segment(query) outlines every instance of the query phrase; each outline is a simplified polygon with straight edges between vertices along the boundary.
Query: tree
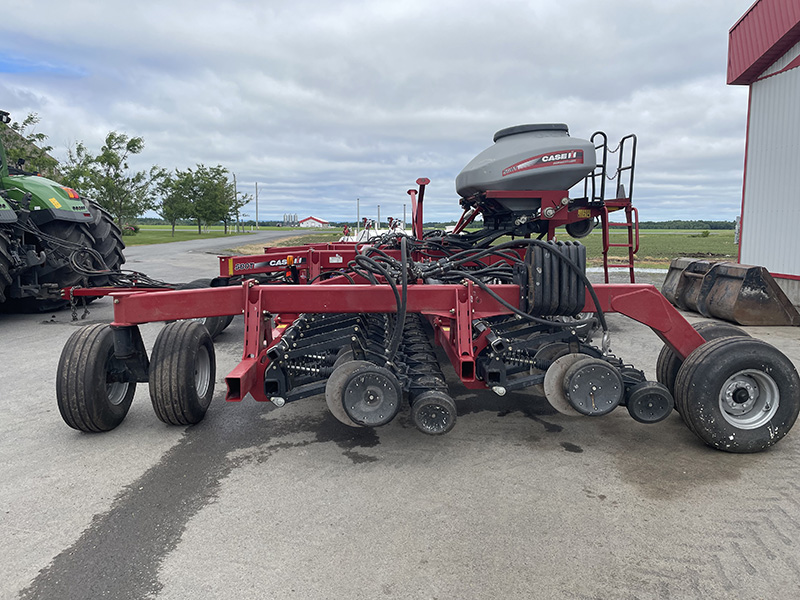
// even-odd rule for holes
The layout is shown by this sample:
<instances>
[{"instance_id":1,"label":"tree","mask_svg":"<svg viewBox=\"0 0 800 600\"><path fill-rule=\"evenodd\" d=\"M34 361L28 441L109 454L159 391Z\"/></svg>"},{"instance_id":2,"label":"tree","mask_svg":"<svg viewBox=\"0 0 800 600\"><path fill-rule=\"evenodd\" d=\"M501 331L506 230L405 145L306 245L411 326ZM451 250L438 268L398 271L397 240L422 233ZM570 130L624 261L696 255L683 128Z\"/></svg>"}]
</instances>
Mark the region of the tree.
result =
<instances>
[{"instance_id":1,"label":"tree","mask_svg":"<svg viewBox=\"0 0 800 600\"><path fill-rule=\"evenodd\" d=\"M0 136L5 147L9 166L13 168L20 159L24 160L24 170L40 173L51 178L59 179L58 166L58 161L48 154L54 147L44 144L48 138L46 134L35 131L35 127L41 120L37 113L29 113L21 123L13 122L7 125L0 121Z\"/></svg>"},{"instance_id":2,"label":"tree","mask_svg":"<svg viewBox=\"0 0 800 600\"><path fill-rule=\"evenodd\" d=\"M113 131L108 133L99 154L93 156L83 143L78 143L74 151L69 149L68 159L64 166L64 182L78 190L82 195L89 196L110 212L121 227L130 219L134 219L156 204L154 196L160 182L166 175L166 171L154 165L149 171L131 171L128 162L129 156L141 153L145 144L141 137L129 137L125 134Z\"/></svg>"},{"instance_id":3,"label":"tree","mask_svg":"<svg viewBox=\"0 0 800 600\"><path fill-rule=\"evenodd\" d=\"M220 165L210 168L198 163L195 173L198 190L198 194L194 200L194 216L197 221L199 232L203 223L207 225L224 221L227 214L232 193L231 185L227 180L228 171Z\"/></svg>"},{"instance_id":4,"label":"tree","mask_svg":"<svg viewBox=\"0 0 800 600\"><path fill-rule=\"evenodd\" d=\"M173 238L175 234L175 228L178 220L192 217L192 206L191 199L194 195L193 182L186 174L176 170L174 175L168 175L163 178L158 187L162 200L160 205L157 209L158 214L171 225Z\"/></svg>"},{"instance_id":5,"label":"tree","mask_svg":"<svg viewBox=\"0 0 800 600\"><path fill-rule=\"evenodd\" d=\"M238 232L240 209L253 200L253 195L246 193L240 194L234 188L234 195L230 205L229 206L228 218L233 220L236 225Z\"/></svg>"},{"instance_id":6,"label":"tree","mask_svg":"<svg viewBox=\"0 0 800 600\"><path fill-rule=\"evenodd\" d=\"M230 210L233 187L227 178L228 172L223 166L208 167L200 163L193 169L189 168L184 171L177 170L172 178L161 206L166 202L168 211L174 210L178 218L193 218L198 226L198 234L202 232L202 227L222 221L226 222Z\"/></svg>"}]
</instances>

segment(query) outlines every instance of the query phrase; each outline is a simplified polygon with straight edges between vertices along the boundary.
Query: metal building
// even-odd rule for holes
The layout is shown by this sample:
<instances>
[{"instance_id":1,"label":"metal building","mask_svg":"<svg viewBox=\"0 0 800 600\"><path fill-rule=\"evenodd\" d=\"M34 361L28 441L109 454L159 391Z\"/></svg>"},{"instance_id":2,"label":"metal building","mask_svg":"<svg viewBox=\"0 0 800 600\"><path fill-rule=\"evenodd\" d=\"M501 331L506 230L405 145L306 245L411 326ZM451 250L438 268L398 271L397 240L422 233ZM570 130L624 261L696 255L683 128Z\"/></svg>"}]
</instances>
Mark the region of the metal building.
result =
<instances>
[{"instance_id":1,"label":"metal building","mask_svg":"<svg viewBox=\"0 0 800 600\"><path fill-rule=\"evenodd\" d=\"M739 253L739 263L764 266L771 272L793 303L800 304L800 0L757 0L729 31L728 85L749 85L749 97Z\"/></svg>"}]
</instances>

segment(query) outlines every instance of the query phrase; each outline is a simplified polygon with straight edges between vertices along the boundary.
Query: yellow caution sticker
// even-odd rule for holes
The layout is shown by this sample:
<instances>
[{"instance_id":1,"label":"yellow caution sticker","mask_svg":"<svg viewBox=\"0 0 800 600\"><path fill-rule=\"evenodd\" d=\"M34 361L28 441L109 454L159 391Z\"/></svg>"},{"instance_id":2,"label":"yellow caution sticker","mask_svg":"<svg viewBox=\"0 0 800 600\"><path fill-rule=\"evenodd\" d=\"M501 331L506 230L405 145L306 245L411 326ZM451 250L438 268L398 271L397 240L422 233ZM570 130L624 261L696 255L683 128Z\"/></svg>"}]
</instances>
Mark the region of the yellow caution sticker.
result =
<instances>
[{"instance_id":1,"label":"yellow caution sticker","mask_svg":"<svg viewBox=\"0 0 800 600\"><path fill-rule=\"evenodd\" d=\"M589 209L578 209L577 214L578 212L578 217L583 218L591 218L591 210Z\"/></svg>"},{"instance_id":2,"label":"yellow caution sticker","mask_svg":"<svg viewBox=\"0 0 800 600\"><path fill-rule=\"evenodd\" d=\"M60 208L63 206L54 198L50 198L49 201L56 209Z\"/></svg>"}]
</instances>

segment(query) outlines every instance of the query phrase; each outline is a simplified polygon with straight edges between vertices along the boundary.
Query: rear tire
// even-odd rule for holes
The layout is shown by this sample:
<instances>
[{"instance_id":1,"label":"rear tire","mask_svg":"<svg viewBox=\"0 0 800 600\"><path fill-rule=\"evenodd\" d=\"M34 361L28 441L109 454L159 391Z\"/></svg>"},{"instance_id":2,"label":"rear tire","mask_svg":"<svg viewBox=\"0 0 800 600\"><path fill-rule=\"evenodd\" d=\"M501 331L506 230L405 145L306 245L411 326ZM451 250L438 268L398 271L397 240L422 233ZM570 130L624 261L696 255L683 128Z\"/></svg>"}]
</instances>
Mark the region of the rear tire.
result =
<instances>
[{"instance_id":1,"label":"rear tire","mask_svg":"<svg viewBox=\"0 0 800 600\"><path fill-rule=\"evenodd\" d=\"M136 388L136 382L124 380L128 378L127 369L114 357L113 333L108 325L98 324L82 328L71 335L62 351L59 363L56 384L56 392L58 407L64 421L72 428L86 432L108 431L118 426L128 413Z\"/></svg>"},{"instance_id":2,"label":"rear tire","mask_svg":"<svg viewBox=\"0 0 800 600\"><path fill-rule=\"evenodd\" d=\"M657 358L656 371L657 381L665 386L674 396L675 390L675 381L683 360L665 344ZM728 337L751 337L745 331L732 324L712 321L704 321L693 324L694 329L707 341Z\"/></svg>"},{"instance_id":3,"label":"rear tire","mask_svg":"<svg viewBox=\"0 0 800 600\"><path fill-rule=\"evenodd\" d=\"M680 369L675 384L675 398L682 416L691 430L707 445L723 451L739 453L749 453L763 450L781 440L794 424L800 411L800 377L790 360L774 347L760 340L747 337L728 337L707 342L693 351L686 359Z\"/></svg>"},{"instance_id":4,"label":"rear tire","mask_svg":"<svg viewBox=\"0 0 800 600\"><path fill-rule=\"evenodd\" d=\"M46 263L40 267L39 278L39 283L55 283L60 287L68 287L82 284L85 276L74 270L69 261L69 256L72 251L64 249L58 254L48 250ZM38 226L42 232L81 247L94 248L94 239L89 232L88 224L54 220ZM87 262L87 266L94 268L95 265Z\"/></svg>"},{"instance_id":5,"label":"rear tire","mask_svg":"<svg viewBox=\"0 0 800 600\"><path fill-rule=\"evenodd\" d=\"M201 323L194 321L178 321L166 325L160 332L154 345L150 366L149 381L150 396L155 413L162 422L172 425L189 425L199 423L204 417L213 396L216 370L213 340L208 331Z\"/></svg>"},{"instance_id":6,"label":"rear tire","mask_svg":"<svg viewBox=\"0 0 800 600\"><path fill-rule=\"evenodd\" d=\"M118 271L125 262L123 251L125 247L120 229L113 220L112 216L104 209L93 202L87 202L88 209L95 220L87 224L87 229L94 241L92 248L101 255L105 264L110 271ZM110 281L109 275L92 277L92 285L99 286L109 285Z\"/></svg>"}]
</instances>

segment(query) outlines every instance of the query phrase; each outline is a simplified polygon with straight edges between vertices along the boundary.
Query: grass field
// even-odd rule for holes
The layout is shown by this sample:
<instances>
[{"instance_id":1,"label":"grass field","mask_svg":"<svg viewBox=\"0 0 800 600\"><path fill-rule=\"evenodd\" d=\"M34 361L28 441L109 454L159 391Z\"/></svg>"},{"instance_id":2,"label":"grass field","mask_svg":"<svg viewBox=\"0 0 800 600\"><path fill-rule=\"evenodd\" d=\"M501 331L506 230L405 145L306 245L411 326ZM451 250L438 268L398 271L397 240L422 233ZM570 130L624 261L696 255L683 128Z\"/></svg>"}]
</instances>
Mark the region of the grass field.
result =
<instances>
[{"instance_id":1,"label":"grass field","mask_svg":"<svg viewBox=\"0 0 800 600\"><path fill-rule=\"evenodd\" d=\"M686 257L705 258L717 260L736 260L738 253L738 247L734 242L734 232L729 230L710 232L706 238L698 231L652 230L641 230L639 238L639 250L636 255L636 264L641 267L668 267L671 260L678 257ZM595 232L580 241L587 246L587 255L592 266L602 265L602 237L600 232ZM627 262L626 248L612 248L609 253L609 257L618 257L616 262ZM611 234L611 243L623 243L627 241L627 235L620 232ZM569 236L564 235L557 238L563 241L570 240Z\"/></svg>"},{"instance_id":2,"label":"grass field","mask_svg":"<svg viewBox=\"0 0 800 600\"><path fill-rule=\"evenodd\" d=\"M213 227L199 235L196 226L178 226L173 237L170 225L143 225L137 234L124 236L123 240L127 246L156 244L180 241L217 238L221 237L242 238L232 241L232 245L244 244L250 231L238 234L229 233L225 234L222 227ZM260 230L281 230L281 228L262 228Z\"/></svg>"},{"instance_id":3,"label":"grass field","mask_svg":"<svg viewBox=\"0 0 800 600\"><path fill-rule=\"evenodd\" d=\"M734 231L714 231L704 238L699 231L655 230L641 230L639 239L640 243L636 259L636 266L654 268L667 268L672 259L683 256L721 260L737 260L738 248L734 243ZM277 242L275 246L285 246L336 241L340 236L339 231L329 233L311 233L291 237ZM602 237L599 230L580 240L587 248L588 262L590 266L602 266ZM627 262L626 248L612 248L609 253L612 262ZM244 254L259 254L262 250L262 245L248 245L236 249ZM611 243L626 243L627 234L612 232ZM563 233L557 237L561 242L573 239Z\"/></svg>"},{"instance_id":4,"label":"grass field","mask_svg":"<svg viewBox=\"0 0 800 600\"><path fill-rule=\"evenodd\" d=\"M639 251L636 256L636 264L641 267L666 268L672 259L683 256L724 260L736 260L738 248L734 243L734 232L729 230L711 231L704 237L700 231L690 230L641 230ZM225 234L220 226L198 235L196 227L188 226L177 227L173 238L170 226L146 225L135 236L124 236L125 245L154 244L202 238L231 237L231 247L241 254L260 254L264 245L247 243L248 233L238 234ZM275 242L274 246L288 246L337 241L341 236L339 229L320 232L305 230L261 227L260 230L286 231L287 237ZM602 236L598 230L580 241L586 246L589 266L598 266L602 264ZM611 248L611 261L626 262L625 248ZM626 242L626 235L620 230L612 232L612 243ZM558 240L565 241L572 239L562 232L558 235Z\"/></svg>"}]
</instances>

